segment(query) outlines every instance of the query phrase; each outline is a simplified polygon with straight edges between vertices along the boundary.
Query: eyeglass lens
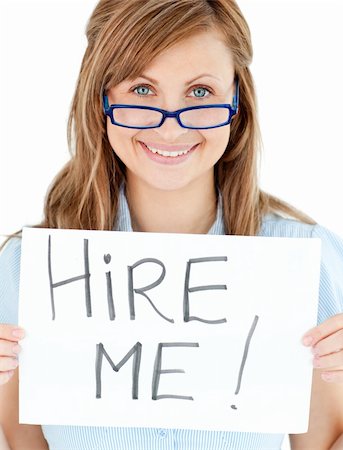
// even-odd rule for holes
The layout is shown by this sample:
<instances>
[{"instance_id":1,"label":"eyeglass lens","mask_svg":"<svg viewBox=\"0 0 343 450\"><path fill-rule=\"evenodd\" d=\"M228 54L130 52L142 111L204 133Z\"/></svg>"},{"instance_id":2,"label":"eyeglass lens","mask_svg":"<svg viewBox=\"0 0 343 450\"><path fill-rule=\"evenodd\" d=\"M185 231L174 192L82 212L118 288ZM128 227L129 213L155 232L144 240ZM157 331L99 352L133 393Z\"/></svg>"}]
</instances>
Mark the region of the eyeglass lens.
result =
<instances>
[{"instance_id":1,"label":"eyeglass lens","mask_svg":"<svg viewBox=\"0 0 343 450\"><path fill-rule=\"evenodd\" d=\"M221 125L222 124L227 123L230 113L227 108L218 108L214 107L212 108L197 109L185 111L180 114L180 120L183 125L187 127L195 127L204 128ZM116 123L123 125L135 127L150 127L157 126L161 123L163 116L160 112L152 110L129 108L113 108L113 116Z\"/></svg>"}]
</instances>

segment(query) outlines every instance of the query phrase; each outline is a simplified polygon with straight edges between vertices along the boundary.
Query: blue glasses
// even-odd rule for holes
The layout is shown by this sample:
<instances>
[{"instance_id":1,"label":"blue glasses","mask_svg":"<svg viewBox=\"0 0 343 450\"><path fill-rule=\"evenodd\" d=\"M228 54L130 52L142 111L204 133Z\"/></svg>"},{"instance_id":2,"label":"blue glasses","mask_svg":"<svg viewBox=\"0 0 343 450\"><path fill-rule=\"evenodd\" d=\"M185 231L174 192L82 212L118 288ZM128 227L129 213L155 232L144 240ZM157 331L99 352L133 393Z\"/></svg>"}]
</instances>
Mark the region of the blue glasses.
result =
<instances>
[{"instance_id":1,"label":"blue glasses","mask_svg":"<svg viewBox=\"0 0 343 450\"><path fill-rule=\"evenodd\" d=\"M236 78L236 86L232 104L212 104L183 108L173 112L154 107L122 104L109 104L107 95L103 95L103 106L105 115L109 117L113 125L135 129L146 129L157 128L163 125L167 118L175 118L180 126L187 129L210 129L225 126L230 124L233 116L237 114L239 102L239 82Z\"/></svg>"}]
</instances>

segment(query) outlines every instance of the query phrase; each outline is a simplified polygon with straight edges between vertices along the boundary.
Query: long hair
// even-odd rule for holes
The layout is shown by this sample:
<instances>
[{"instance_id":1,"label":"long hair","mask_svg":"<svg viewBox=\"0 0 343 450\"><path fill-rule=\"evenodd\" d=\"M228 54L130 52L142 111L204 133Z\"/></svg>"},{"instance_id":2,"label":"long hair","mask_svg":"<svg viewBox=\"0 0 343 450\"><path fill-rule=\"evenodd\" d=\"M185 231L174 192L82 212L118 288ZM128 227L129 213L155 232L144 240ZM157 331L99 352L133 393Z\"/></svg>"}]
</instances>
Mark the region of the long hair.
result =
<instances>
[{"instance_id":1,"label":"long hair","mask_svg":"<svg viewBox=\"0 0 343 450\"><path fill-rule=\"evenodd\" d=\"M280 212L306 222L312 222L309 218L282 201L261 191L258 185L258 165L261 142L257 116L257 107L253 80L249 68L253 54L250 30L236 2L232 0L100 0L89 19L86 30L88 44L82 63L68 121L68 141L71 158L54 180L46 197L42 227L108 230L113 229L117 213L119 187L125 180L125 169L109 144L106 131L106 122L102 107L102 93L126 79L134 78L143 72L145 67L160 53L186 38L197 33L215 29L220 31L233 55L235 73L240 85L240 99L239 114L232 122L229 142L225 151L215 168L216 185L222 196L226 234L253 235L258 233L263 215L269 212Z\"/></svg>"}]
</instances>

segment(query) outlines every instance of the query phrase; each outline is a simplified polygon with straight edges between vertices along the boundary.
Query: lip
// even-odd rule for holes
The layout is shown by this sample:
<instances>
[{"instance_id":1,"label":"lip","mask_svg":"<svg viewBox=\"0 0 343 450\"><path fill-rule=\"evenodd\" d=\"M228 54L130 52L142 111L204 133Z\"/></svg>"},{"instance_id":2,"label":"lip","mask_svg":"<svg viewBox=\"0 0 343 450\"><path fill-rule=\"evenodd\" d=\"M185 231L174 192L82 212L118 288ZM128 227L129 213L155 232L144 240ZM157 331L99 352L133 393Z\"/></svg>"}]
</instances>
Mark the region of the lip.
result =
<instances>
[{"instance_id":1,"label":"lip","mask_svg":"<svg viewBox=\"0 0 343 450\"><path fill-rule=\"evenodd\" d=\"M192 154L197 148L199 144L194 145L193 147L177 146L170 146L158 144L151 145L152 146L151 147L159 149L163 151L182 151L190 149L187 154L181 155L174 157L163 156L152 152L146 147L145 143L138 141L147 156L151 160L158 163L168 165L174 165L179 164L189 159ZM150 145L148 142L147 141L147 145Z\"/></svg>"}]
</instances>

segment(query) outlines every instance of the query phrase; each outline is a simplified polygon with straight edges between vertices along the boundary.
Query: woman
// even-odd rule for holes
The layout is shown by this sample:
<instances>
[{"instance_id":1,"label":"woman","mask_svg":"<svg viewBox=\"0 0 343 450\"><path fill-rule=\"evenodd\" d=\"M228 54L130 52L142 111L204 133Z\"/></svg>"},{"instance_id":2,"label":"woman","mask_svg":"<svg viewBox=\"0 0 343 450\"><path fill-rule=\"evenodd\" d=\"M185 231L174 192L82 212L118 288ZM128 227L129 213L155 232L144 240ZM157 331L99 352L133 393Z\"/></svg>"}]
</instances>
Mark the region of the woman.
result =
<instances>
[{"instance_id":1,"label":"woman","mask_svg":"<svg viewBox=\"0 0 343 450\"><path fill-rule=\"evenodd\" d=\"M305 434L291 436L292 449L338 449L343 447L343 387L336 382L343 381L343 374L337 367L342 363L343 331L342 298L342 270L343 244L337 237L285 203L261 191L258 186L256 165L259 137L253 81L248 67L253 57L249 29L237 5L231 0L117 0L101 0L95 9L87 27L88 46L83 60L69 121L69 143L75 142L71 160L60 172L47 195L43 227L138 231L304 237L321 237L323 247L318 326L304 335L304 345L311 346L315 353L314 366L323 369L314 371L309 431ZM11 447L30 449L150 449L156 448L203 449L280 449L283 435L271 434L168 430L163 438L157 429L89 427L29 426L18 425L17 373L13 353L20 350L15 344L21 336L11 334L15 326L0 326L2 401L4 405L1 422ZM12 239L1 254L0 322L13 325L17 320L20 239Z\"/></svg>"}]
</instances>

